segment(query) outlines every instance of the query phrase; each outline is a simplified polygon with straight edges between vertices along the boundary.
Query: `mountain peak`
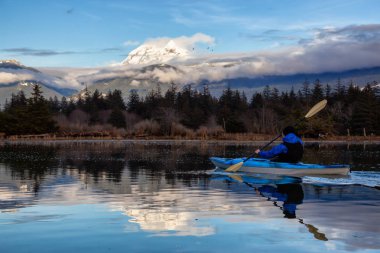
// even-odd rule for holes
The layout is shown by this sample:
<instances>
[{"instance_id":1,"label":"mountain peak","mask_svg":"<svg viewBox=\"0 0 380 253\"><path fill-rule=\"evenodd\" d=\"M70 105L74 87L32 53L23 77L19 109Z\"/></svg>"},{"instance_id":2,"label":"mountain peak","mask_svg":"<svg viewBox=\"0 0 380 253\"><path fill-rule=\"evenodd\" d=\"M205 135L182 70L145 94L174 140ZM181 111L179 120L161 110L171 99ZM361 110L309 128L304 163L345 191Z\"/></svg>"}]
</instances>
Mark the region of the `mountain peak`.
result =
<instances>
[{"instance_id":1,"label":"mountain peak","mask_svg":"<svg viewBox=\"0 0 380 253\"><path fill-rule=\"evenodd\" d=\"M164 46L160 46L152 44L144 44L135 49L131 51L127 58L121 63L125 65L130 64L155 64L164 63L168 62L172 60L180 60L187 59L190 54L188 50L184 48L179 46L172 40L169 40Z\"/></svg>"}]
</instances>

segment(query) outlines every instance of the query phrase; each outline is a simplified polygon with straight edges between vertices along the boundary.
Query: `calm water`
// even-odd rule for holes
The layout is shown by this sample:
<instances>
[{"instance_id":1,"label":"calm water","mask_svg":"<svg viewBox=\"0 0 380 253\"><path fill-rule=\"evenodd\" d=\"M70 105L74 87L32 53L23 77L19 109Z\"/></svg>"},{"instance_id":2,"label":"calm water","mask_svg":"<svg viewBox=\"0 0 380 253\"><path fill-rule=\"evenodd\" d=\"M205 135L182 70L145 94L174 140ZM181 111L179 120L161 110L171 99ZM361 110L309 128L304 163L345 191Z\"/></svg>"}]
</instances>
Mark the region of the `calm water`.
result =
<instances>
[{"instance_id":1,"label":"calm water","mask_svg":"<svg viewBox=\"0 0 380 253\"><path fill-rule=\"evenodd\" d=\"M284 177L242 175L238 178L220 173L212 173L214 168L208 160L210 156L236 157L248 155L261 144L234 145L193 142L166 143L162 142L137 142L109 141L83 142L61 142L0 144L0 252L208 252L380 252L380 145L362 145L307 144L304 162L339 163L348 163L352 165L352 175L341 177L318 177L286 178L289 183L282 184Z\"/></svg>"}]
</instances>

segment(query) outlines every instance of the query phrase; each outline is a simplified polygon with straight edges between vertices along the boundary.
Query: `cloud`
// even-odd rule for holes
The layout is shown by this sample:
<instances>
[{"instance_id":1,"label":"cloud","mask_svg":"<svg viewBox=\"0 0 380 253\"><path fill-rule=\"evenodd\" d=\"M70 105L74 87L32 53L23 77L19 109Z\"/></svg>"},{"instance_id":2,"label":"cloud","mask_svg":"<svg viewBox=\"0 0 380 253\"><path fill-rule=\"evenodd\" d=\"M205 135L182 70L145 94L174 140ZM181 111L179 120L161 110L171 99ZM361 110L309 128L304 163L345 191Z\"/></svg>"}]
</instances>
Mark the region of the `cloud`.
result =
<instances>
[{"instance_id":1,"label":"cloud","mask_svg":"<svg viewBox=\"0 0 380 253\"><path fill-rule=\"evenodd\" d=\"M20 47L22 48L11 48L1 49L0 51L2 51L8 53L13 53L17 55L30 56L45 57L61 55L67 55L96 54L117 52L122 51L122 48L118 47L114 47L106 48L90 51L60 51L48 49L36 49L24 47Z\"/></svg>"},{"instance_id":2,"label":"cloud","mask_svg":"<svg viewBox=\"0 0 380 253\"><path fill-rule=\"evenodd\" d=\"M77 52L67 51L58 51L46 49L40 49L22 48L10 48L6 49L2 49L1 51L11 53L15 53L19 55L36 56L47 56L64 55L77 54Z\"/></svg>"},{"instance_id":3,"label":"cloud","mask_svg":"<svg viewBox=\"0 0 380 253\"><path fill-rule=\"evenodd\" d=\"M33 75L27 74L20 74L14 73L0 72L0 83L10 83L19 81L28 80L33 78Z\"/></svg>"},{"instance_id":4,"label":"cloud","mask_svg":"<svg viewBox=\"0 0 380 253\"><path fill-rule=\"evenodd\" d=\"M314 38L310 40L304 40L300 41L299 48L289 52L293 54L285 58L294 64L298 65L299 67L293 70L299 72L307 70L308 72L339 71L357 68L362 68L380 66L380 59L378 56L380 52L380 24L370 24L368 25L356 25L339 28L328 28L316 30ZM304 67L299 66L301 63Z\"/></svg>"},{"instance_id":5,"label":"cloud","mask_svg":"<svg viewBox=\"0 0 380 253\"><path fill-rule=\"evenodd\" d=\"M318 73L380 66L380 57L378 57L380 50L380 24L369 24L367 25L355 25L338 28L330 27L314 30L314 34L312 38L306 40L302 39L295 45L267 51L240 53L199 55L195 58L193 57L180 64L186 65L199 65L199 63L207 63L204 69L197 70L197 73L191 73L189 78L193 77L197 79L210 77L215 80L219 77L224 78L227 76L235 76L243 75L247 77L253 77L261 75L282 75L302 73ZM172 39L177 46L188 49L192 48L195 44L202 43L211 45L215 43L215 39L208 35L197 33L190 37L184 36L173 38L168 37L149 39L143 44L161 47L165 46ZM266 36L271 37L282 36L279 30L269 30L263 33Z\"/></svg>"},{"instance_id":6,"label":"cloud","mask_svg":"<svg viewBox=\"0 0 380 253\"><path fill-rule=\"evenodd\" d=\"M170 41L172 41L178 46L189 50L197 44L201 44L214 45L216 39L208 35L201 33L197 33L192 36L188 37L189 36L182 36L174 38L164 37L148 39L144 44L147 45L153 45L159 47L163 47Z\"/></svg>"},{"instance_id":7,"label":"cloud","mask_svg":"<svg viewBox=\"0 0 380 253\"><path fill-rule=\"evenodd\" d=\"M331 40L337 41L364 42L376 40L380 40L380 24L368 24L366 25L354 25L348 26L341 28L337 28L331 27L333 28L316 29L316 39L323 41L333 41Z\"/></svg>"},{"instance_id":8,"label":"cloud","mask_svg":"<svg viewBox=\"0 0 380 253\"><path fill-rule=\"evenodd\" d=\"M117 47L113 47L109 48L105 48L100 50L100 52L106 53L113 52L118 52L122 50L121 48Z\"/></svg>"},{"instance_id":9,"label":"cloud","mask_svg":"<svg viewBox=\"0 0 380 253\"><path fill-rule=\"evenodd\" d=\"M140 43L139 41L129 40L127 42L126 40L123 44L123 46L128 47L132 46L136 46L140 44Z\"/></svg>"},{"instance_id":10,"label":"cloud","mask_svg":"<svg viewBox=\"0 0 380 253\"><path fill-rule=\"evenodd\" d=\"M258 34L248 33L241 33L240 36L246 38L251 39L257 41L297 41L301 38L298 36L294 35L295 31L281 31L283 30L270 29Z\"/></svg>"},{"instance_id":11,"label":"cloud","mask_svg":"<svg viewBox=\"0 0 380 253\"><path fill-rule=\"evenodd\" d=\"M378 57L380 50L380 24L370 24L368 25L362 25L350 26L339 28L327 28L315 30L314 35L311 39L305 40L300 40L298 44L294 46L285 47L276 50L247 53L233 54L222 54L210 56L198 60L198 62L206 62L214 66L214 72L221 71L220 76L234 75L232 76L243 75L249 77L253 77L261 75L281 75L303 73L316 73L340 71L380 66L380 57ZM275 34L278 32L274 31L267 34ZM226 68L225 65L233 66ZM200 70L203 72L208 70Z\"/></svg>"}]
</instances>

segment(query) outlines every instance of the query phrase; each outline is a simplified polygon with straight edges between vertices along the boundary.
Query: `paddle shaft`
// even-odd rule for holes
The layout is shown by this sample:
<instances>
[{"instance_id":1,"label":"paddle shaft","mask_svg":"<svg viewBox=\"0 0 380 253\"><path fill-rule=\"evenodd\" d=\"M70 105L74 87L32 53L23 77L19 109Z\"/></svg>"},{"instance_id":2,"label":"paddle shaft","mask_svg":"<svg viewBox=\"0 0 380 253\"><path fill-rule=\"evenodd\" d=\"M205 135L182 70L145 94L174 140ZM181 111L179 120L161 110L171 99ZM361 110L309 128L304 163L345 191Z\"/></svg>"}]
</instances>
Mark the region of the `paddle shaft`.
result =
<instances>
[{"instance_id":1,"label":"paddle shaft","mask_svg":"<svg viewBox=\"0 0 380 253\"><path fill-rule=\"evenodd\" d=\"M282 134L280 134L277 136L268 143L258 149L262 150L269 146L271 144L276 140L282 136ZM255 153L246 158L243 162L245 162L251 158L255 155Z\"/></svg>"}]
</instances>

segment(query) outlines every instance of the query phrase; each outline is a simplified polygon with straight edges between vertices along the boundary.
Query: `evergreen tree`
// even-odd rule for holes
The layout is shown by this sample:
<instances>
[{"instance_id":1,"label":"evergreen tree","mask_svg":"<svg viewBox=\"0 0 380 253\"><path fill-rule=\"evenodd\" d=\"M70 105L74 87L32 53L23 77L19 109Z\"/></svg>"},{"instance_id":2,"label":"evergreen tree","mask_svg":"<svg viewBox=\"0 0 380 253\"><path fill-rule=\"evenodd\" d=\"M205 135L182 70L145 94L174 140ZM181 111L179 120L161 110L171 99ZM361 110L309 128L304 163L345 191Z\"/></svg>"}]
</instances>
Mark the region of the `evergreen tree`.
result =
<instances>
[{"instance_id":1,"label":"evergreen tree","mask_svg":"<svg viewBox=\"0 0 380 253\"><path fill-rule=\"evenodd\" d=\"M360 90L358 86L357 86L351 81L347 90L346 98L344 99L348 102L346 103L355 103L358 99L360 95Z\"/></svg>"},{"instance_id":2,"label":"evergreen tree","mask_svg":"<svg viewBox=\"0 0 380 253\"><path fill-rule=\"evenodd\" d=\"M122 93L120 90L116 89L112 92L112 93L108 95L107 100L108 98L109 107L112 108L118 108L122 110L125 110L126 108L122 95Z\"/></svg>"},{"instance_id":3,"label":"evergreen tree","mask_svg":"<svg viewBox=\"0 0 380 253\"><path fill-rule=\"evenodd\" d=\"M164 103L162 104L166 107L168 107L174 109L175 107L176 98L177 94L177 88L175 84L173 82L170 88L169 88L165 94L164 99Z\"/></svg>"},{"instance_id":4,"label":"evergreen tree","mask_svg":"<svg viewBox=\"0 0 380 253\"><path fill-rule=\"evenodd\" d=\"M249 108L258 109L258 108L262 108L264 103L263 96L262 97L261 93L256 92L256 93L252 95L252 98L250 103Z\"/></svg>"},{"instance_id":5,"label":"evergreen tree","mask_svg":"<svg viewBox=\"0 0 380 253\"><path fill-rule=\"evenodd\" d=\"M126 126L126 121L123 113L122 110L116 107L112 110L112 111L109 118L108 123L109 123L113 126L119 128L125 128Z\"/></svg>"},{"instance_id":6,"label":"evergreen tree","mask_svg":"<svg viewBox=\"0 0 380 253\"><path fill-rule=\"evenodd\" d=\"M309 105L310 101L310 92L311 94L310 87L310 82L307 80L305 80L302 85L302 92L303 98L307 105Z\"/></svg>"},{"instance_id":7,"label":"evergreen tree","mask_svg":"<svg viewBox=\"0 0 380 253\"><path fill-rule=\"evenodd\" d=\"M36 85L33 85L32 91L31 96L32 94L32 103L37 104L37 103L41 103L45 102L45 101L42 95L43 91L42 93L42 87L38 84L34 84Z\"/></svg>"},{"instance_id":8,"label":"evergreen tree","mask_svg":"<svg viewBox=\"0 0 380 253\"><path fill-rule=\"evenodd\" d=\"M49 98L49 103L48 101L49 107L51 112L56 113L58 113L61 109L60 103L57 97L58 96L54 96L54 98Z\"/></svg>"},{"instance_id":9,"label":"evergreen tree","mask_svg":"<svg viewBox=\"0 0 380 253\"><path fill-rule=\"evenodd\" d=\"M343 100L346 92L346 88L344 84L342 83L340 78L338 78L335 89L335 95L336 99L341 100Z\"/></svg>"},{"instance_id":10,"label":"evergreen tree","mask_svg":"<svg viewBox=\"0 0 380 253\"><path fill-rule=\"evenodd\" d=\"M128 111L128 112L132 112L138 114L140 114L140 107L141 109L140 102L140 98L136 90L130 90L130 92L127 105Z\"/></svg>"},{"instance_id":11,"label":"evergreen tree","mask_svg":"<svg viewBox=\"0 0 380 253\"><path fill-rule=\"evenodd\" d=\"M269 101L271 97L271 90L269 86L270 85L266 85L263 91L263 96L265 101Z\"/></svg>"},{"instance_id":12,"label":"evergreen tree","mask_svg":"<svg viewBox=\"0 0 380 253\"><path fill-rule=\"evenodd\" d=\"M40 86L37 83L33 88L32 96L28 104L28 114L27 118L28 124L28 130L26 130L26 133L36 134L49 133L54 132L58 130L58 128L55 121L53 120L51 111L49 109L48 103L42 95L42 91Z\"/></svg>"},{"instance_id":13,"label":"evergreen tree","mask_svg":"<svg viewBox=\"0 0 380 253\"><path fill-rule=\"evenodd\" d=\"M311 96L312 100L312 104L314 104L320 101L324 98L323 89L319 79L316 79L314 83L314 86L312 90L312 94Z\"/></svg>"},{"instance_id":14,"label":"evergreen tree","mask_svg":"<svg viewBox=\"0 0 380 253\"><path fill-rule=\"evenodd\" d=\"M279 101L279 90L275 87L273 87L271 92L270 95L271 100L276 103L277 102Z\"/></svg>"},{"instance_id":15,"label":"evergreen tree","mask_svg":"<svg viewBox=\"0 0 380 253\"><path fill-rule=\"evenodd\" d=\"M238 91L234 92L228 87L223 93L219 100L219 107L217 119L218 123L223 126L226 132L230 132L234 133L239 132L246 132L246 128L240 118L241 114L248 108L248 105L243 103L241 99Z\"/></svg>"},{"instance_id":16,"label":"evergreen tree","mask_svg":"<svg viewBox=\"0 0 380 253\"><path fill-rule=\"evenodd\" d=\"M41 87L38 83L33 86L32 97L26 100L24 93L20 91L17 95L13 95L10 103L5 110L2 116L2 120L7 122L2 126L2 129L0 131L4 131L5 133L10 135L15 134L37 134L48 133L53 132L57 130L56 122L53 120L49 105L42 95Z\"/></svg>"},{"instance_id":17,"label":"evergreen tree","mask_svg":"<svg viewBox=\"0 0 380 253\"><path fill-rule=\"evenodd\" d=\"M360 134L364 132L363 129L365 129L367 134L374 133L374 134L378 133L378 129L377 125L378 121L378 115L377 108L378 110L378 105L374 91L369 84L361 91L358 101L355 105L352 117L352 123L353 133Z\"/></svg>"},{"instance_id":18,"label":"evergreen tree","mask_svg":"<svg viewBox=\"0 0 380 253\"><path fill-rule=\"evenodd\" d=\"M325 86L325 98L329 100L331 97L331 86L327 83Z\"/></svg>"}]
</instances>

